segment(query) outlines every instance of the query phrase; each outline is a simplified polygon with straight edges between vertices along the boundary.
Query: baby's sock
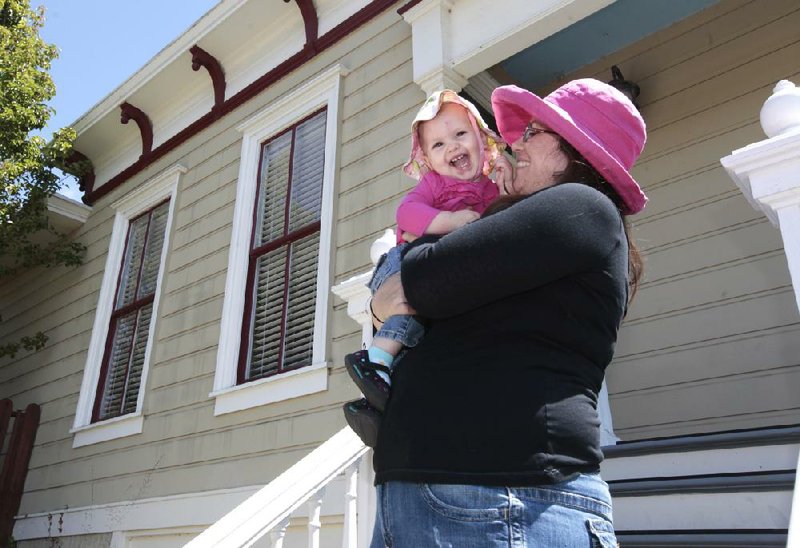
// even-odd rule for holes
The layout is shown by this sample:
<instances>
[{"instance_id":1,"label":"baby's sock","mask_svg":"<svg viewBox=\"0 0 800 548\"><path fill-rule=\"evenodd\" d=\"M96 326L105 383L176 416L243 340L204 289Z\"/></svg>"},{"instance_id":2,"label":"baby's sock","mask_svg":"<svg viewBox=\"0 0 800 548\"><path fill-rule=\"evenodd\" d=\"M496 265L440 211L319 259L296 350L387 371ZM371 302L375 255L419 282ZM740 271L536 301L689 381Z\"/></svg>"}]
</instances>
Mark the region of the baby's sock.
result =
<instances>
[{"instance_id":1,"label":"baby's sock","mask_svg":"<svg viewBox=\"0 0 800 548\"><path fill-rule=\"evenodd\" d=\"M371 362L391 367L394 357L393 355L375 346L371 346L368 350L369 358ZM377 374L387 382L387 384L391 384L389 374L383 371L376 371Z\"/></svg>"}]
</instances>

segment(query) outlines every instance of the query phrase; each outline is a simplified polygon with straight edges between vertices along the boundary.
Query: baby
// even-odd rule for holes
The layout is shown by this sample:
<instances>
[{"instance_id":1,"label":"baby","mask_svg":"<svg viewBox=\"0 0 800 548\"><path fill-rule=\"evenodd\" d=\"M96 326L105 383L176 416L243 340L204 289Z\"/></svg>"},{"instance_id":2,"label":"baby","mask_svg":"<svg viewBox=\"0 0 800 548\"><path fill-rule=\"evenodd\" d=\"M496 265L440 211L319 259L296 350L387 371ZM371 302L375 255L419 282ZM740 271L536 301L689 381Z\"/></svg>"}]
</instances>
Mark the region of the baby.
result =
<instances>
[{"instance_id":1,"label":"baby","mask_svg":"<svg viewBox=\"0 0 800 548\"><path fill-rule=\"evenodd\" d=\"M386 279L400 271L403 249L409 241L426 234L446 234L479 218L486 208L499 194L497 186L488 177L505 145L497 135L488 128L474 105L449 89L432 94L421 107L412 124L412 143L410 159L403 167L404 173L420 181L404 198L397 210L398 244L379 260L369 286L373 294ZM424 326L411 315L397 315L382 319L373 317L381 325L368 349L349 354L345 358L346 369L371 406L382 413L388 399L391 383L390 373L403 350L417 345L424 334ZM345 406L346 417L353 411Z\"/></svg>"}]
</instances>

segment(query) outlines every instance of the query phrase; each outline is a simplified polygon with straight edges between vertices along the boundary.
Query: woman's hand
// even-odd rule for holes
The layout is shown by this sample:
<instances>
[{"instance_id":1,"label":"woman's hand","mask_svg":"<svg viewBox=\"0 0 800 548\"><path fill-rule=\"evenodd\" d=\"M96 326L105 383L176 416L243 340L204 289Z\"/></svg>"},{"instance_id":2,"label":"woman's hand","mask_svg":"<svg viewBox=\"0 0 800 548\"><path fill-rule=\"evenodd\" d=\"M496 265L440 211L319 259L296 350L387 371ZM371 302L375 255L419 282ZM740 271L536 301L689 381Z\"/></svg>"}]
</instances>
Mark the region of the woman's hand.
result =
<instances>
[{"instance_id":1,"label":"woman's hand","mask_svg":"<svg viewBox=\"0 0 800 548\"><path fill-rule=\"evenodd\" d=\"M384 322L389 316L401 314L406 315L413 315L417 312L410 306L406 300L401 281L400 274L398 273L386 279L373 296L371 305L373 315ZM376 318L372 319L376 324Z\"/></svg>"},{"instance_id":2,"label":"woman's hand","mask_svg":"<svg viewBox=\"0 0 800 548\"><path fill-rule=\"evenodd\" d=\"M499 190L501 195L509 195L513 189L513 167L507 156L500 154L496 160L495 165L495 183Z\"/></svg>"},{"instance_id":3,"label":"woman's hand","mask_svg":"<svg viewBox=\"0 0 800 548\"><path fill-rule=\"evenodd\" d=\"M480 214L470 209L464 209L455 211L440 211L431 221L425 230L425 234L447 234L463 226L480 218Z\"/></svg>"}]
</instances>

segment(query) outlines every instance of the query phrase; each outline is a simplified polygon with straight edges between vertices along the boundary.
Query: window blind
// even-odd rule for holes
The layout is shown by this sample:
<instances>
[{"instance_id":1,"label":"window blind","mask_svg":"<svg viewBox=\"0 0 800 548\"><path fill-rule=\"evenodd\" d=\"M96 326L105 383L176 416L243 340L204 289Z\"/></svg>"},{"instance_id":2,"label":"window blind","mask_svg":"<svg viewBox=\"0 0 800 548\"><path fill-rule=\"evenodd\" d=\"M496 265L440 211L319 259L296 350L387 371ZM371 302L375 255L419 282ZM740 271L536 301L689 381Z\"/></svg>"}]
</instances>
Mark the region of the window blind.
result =
<instances>
[{"instance_id":1,"label":"window blind","mask_svg":"<svg viewBox=\"0 0 800 548\"><path fill-rule=\"evenodd\" d=\"M153 309L153 303L159 272L169 210L169 202L165 202L130 221L127 241L120 272L120 278L109 330L109 335L98 387L93 416L93 421L104 420L136 411Z\"/></svg>"},{"instance_id":2,"label":"window blind","mask_svg":"<svg viewBox=\"0 0 800 548\"><path fill-rule=\"evenodd\" d=\"M319 252L319 236L325 156L326 111L322 111L303 121L266 143L263 147L250 267L252 286L249 292L250 308L249 320L244 327L248 344L240 356L240 383L311 364L317 288L316 283Z\"/></svg>"}]
</instances>

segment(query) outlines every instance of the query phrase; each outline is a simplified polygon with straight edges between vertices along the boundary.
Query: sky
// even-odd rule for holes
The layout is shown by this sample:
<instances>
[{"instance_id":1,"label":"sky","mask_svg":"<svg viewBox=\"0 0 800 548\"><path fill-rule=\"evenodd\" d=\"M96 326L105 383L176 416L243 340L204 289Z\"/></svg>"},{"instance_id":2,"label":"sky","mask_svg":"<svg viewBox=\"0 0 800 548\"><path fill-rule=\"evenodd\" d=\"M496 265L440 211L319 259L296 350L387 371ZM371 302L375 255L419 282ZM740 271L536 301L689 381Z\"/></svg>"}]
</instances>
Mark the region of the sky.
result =
<instances>
[{"instance_id":1,"label":"sky","mask_svg":"<svg viewBox=\"0 0 800 548\"><path fill-rule=\"evenodd\" d=\"M160 51L183 33L220 0L31 0L32 7L44 6L46 21L40 34L46 42L56 45L61 53L53 63L50 72L56 86L56 95L50 104L56 111L42 135L49 139L54 130L72 124L142 67ZM63 195L79 201L81 194L74 183L68 180L68 186L60 190Z\"/></svg>"}]
</instances>

